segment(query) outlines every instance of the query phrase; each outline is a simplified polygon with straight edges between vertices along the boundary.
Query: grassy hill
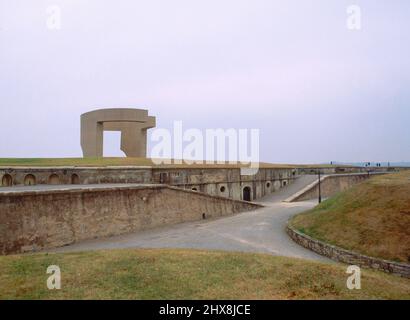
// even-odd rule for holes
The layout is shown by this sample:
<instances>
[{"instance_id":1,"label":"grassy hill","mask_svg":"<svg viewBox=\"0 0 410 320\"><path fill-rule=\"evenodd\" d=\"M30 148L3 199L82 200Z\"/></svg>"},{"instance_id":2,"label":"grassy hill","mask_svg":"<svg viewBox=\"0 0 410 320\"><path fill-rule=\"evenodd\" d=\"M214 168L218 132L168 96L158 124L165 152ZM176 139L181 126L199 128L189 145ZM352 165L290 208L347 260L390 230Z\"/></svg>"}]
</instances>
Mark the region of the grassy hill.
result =
<instances>
[{"instance_id":1,"label":"grassy hill","mask_svg":"<svg viewBox=\"0 0 410 320\"><path fill-rule=\"evenodd\" d=\"M371 256L402 262L410 263L410 171L375 177L329 199L312 210L294 217L290 223L300 231L317 239L348 249Z\"/></svg>"},{"instance_id":2,"label":"grassy hill","mask_svg":"<svg viewBox=\"0 0 410 320\"><path fill-rule=\"evenodd\" d=\"M156 164L152 159L146 158L118 157L113 157L95 158L89 157L91 158L0 158L0 167L42 167L65 166L103 167L106 166L151 166L171 168L187 167L188 166L194 168L206 168L210 167L215 168L233 168L246 167L246 165L224 163L220 164L191 164L183 163L181 164L175 163L173 159L171 164ZM333 166L324 164L318 165L277 164L261 162L259 165L260 168L291 168L300 167L313 168L322 167L324 168Z\"/></svg>"},{"instance_id":3,"label":"grassy hill","mask_svg":"<svg viewBox=\"0 0 410 320\"><path fill-rule=\"evenodd\" d=\"M347 290L346 285L346 266L333 263L327 264L298 259L287 258L261 254L232 253L213 251L149 249L124 249L77 253L0 256L0 299L410 299L410 279L405 279L379 272L368 270L362 270L361 290ZM49 265L58 265L61 270L61 290L48 290L46 286L47 275L46 270Z\"/></svg>"}]
</instances>

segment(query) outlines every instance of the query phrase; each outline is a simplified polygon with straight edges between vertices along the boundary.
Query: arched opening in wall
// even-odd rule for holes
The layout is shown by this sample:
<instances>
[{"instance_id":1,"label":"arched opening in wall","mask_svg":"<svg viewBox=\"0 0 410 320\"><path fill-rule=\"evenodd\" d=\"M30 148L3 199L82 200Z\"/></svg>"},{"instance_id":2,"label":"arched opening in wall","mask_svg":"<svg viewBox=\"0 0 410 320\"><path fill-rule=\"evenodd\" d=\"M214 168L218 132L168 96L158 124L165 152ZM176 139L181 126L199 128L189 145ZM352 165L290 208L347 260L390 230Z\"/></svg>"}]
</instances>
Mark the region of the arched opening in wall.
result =
<instances>
[{"instance_id":1,"label":"arched opening in wall","mask_svg":"<svg viewBox=\"0 0 410 320\"><path fill-rule=\"evenodd\" d=\"M121 150L121 132L119 131L104 131L103 134L103 157L125 157L125 153Z\"/></svg>"},{"instance_id":2,"label":"arched opening in wall","mask_svg":"<svg viewBox=\"0 0 410 320\"><path fill-rule=\"evenodd\" d=\"M168 175L169 174L165 172L161 172L163 173L160 173L159 179L161 184L165 184L169 182Z\"/></svg>"},{"instance_id":3,"label":"arched opening in wall","mask_svg":"<svg viewBox=\"0 0 410 320\"><path fill-rule=\"evenodd\" d=\"M36 179L34 175L30 174L29 174L25 176L24 181L24 185L28 186L33 185L37 184L36 183Z\"/></svg>"},{"instance_id":4,"label":"arched opening in wall","mask_svg":"<svg viewBox=\"0 0 410 320\"><path fill-rule=\"evenodd\" d=\"M223 193L226 191L226 187L225 186L221 186L220 188L220 192Z\"/></svg>"},{"instance_id":5,"label":"arched opening in wall","mask_svg":"<svg viewBox=\"0 0 410 320\"><path fill-rule=\"evenodd\" d=\"M287 184L287 181L283 181L282 185L283 185L284 188Z\"/></svg>"},{"instance_id":6,"label":"arched opening in wall","mask_svg":"<svg viewBox=\"0 0 410 320\"><path fill-rule=\"evenodd\" d=\"M194 187L190 190L194 191L198 191L196 187Z\"/></svg>"},{"instance_id":7,"label":"arched opening in wall","mask_svg":"<svg viewBox=\"0 0 410 320\"><path fill-rule=\"evenodd\" d=\"M12 175L6 174L2 177L2 181L1 186L6 187L12 186L13 180L11 176Z\"/></svg>"},{"instance_id":8,"label":"arched opening in wall","mask_svg":"<svg viewBox=\"0 0 410 320\"><path fill-rule=\"evenodd\" d=\"M243 190L243 200L246 201L251 201L251 188L247 186L248 187L244 187Z\"/></svg>"},{"instance_id":9,"label":"arched opening in wall","mask_svg":"<svg viewBox=\"0 0 410 320\"><path fill-rule=\"evenodd\" d=\"M271 183L269 182L267 182L266 185L267 188L270 188L271 187Z\"/></svg>"},{"instance_id":10,"label":"arched opening in wall","mask_svg":"<svg viewBox=\"0 0 410 320\"><path fill-rule=\"evenodd\" d=\"M58 175L56 174L51 174L48 180L48 184L52 185L56 185L60 184L60 179Z\"/></svg>"},{"instance_id":11,"label":"arched opening in wall","mask_svg":"<svg viewBox=\"0 0 410 320\"><path fill-rule=\"evenodd\" d=\"M80 184L80 179L78 175L76 174L72 174L71 177L71 184Z\"/></svg>"}]
</instances>

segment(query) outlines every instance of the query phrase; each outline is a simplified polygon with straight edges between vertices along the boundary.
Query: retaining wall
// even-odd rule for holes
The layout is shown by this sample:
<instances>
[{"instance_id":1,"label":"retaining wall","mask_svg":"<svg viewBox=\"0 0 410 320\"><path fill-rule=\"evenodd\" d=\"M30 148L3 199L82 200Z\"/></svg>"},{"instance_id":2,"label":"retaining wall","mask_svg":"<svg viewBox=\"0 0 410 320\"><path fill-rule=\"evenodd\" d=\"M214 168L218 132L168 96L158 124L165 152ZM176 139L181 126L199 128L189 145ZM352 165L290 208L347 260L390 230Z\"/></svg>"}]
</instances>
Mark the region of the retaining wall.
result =
<instances>
[{"instance_id":1,"label":"retaining wall","mask_svg":"<svg viewBox=\"0 0 410 320\"><path fill-rule=\"evenodd\" d=\"M110 236L167 225L229 215L243 211L247 211L262 207L256 204L224 198L162 185L139 185L141 186L82 188L68 190L9 192L0 194L0 254L6 254L33 251L67 245L82 240Z\"/></svg>"},{"instance_id":2,"label":"retaining wall","mask_svg":"<svg viewBox=\"0 0 410 320\"><path fill-rule=\"evenodd\" d=\"M297 176L297 170L286 168L260 168L255 175L244 175L239 168L163 168L130 166L130 167L38 167L31 168L19 167L9 168L0 166L0 186L9 187L28 185L67 184L109 184L130 183L165 184L191 190L200 191L212 195L227 197L238 200L243 200L243 189L249 187L251 191L251 200L257 199L275 191L292 182Z\"/></svg>"},{"instance_id":3,"label":"retaining wall","mask_svg":"<svg viewBox=\"0 0 410 320\"><path fill-rule=\"evenodd\" d=\"M379 270L390 273L399 275L403 277L410 278L410 264L400 263L371 257L340 248L315 239L298 231L292 227L288 225L286 229L287 233L295 242L302 246L319 254L330 258L334 260L352 265L357 265L363 267Z\"/></svg>"},{"instance_id":4,"label":"retaining wall","mask_svg":"<svg viewBox=\"0 0 410 320\"><path fill-rule=\"evenodd\" d=\"M369 174L360 173L356 174L341 174L325 176L321 178L321 186L320 184L322 198L327 198L332 196L339 192L346 190L354 185L363 181L374 175L375 174ZM287 202L304 201L313 199L318 198L319 192L319 185L318 181L316 181L288 199L286 200Z\"/></svg>"}]
</instances>

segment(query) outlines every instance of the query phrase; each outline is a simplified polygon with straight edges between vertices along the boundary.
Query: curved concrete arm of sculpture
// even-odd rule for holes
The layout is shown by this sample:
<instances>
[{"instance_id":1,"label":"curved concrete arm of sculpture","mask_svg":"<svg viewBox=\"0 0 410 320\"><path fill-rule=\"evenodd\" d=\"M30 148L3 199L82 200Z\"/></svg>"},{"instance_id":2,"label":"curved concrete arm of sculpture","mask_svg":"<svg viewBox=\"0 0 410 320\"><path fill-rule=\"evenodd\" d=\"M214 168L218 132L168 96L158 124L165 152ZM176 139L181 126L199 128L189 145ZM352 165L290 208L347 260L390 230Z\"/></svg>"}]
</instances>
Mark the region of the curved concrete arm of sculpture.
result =
<instances>
[{"instance_id":1,"label":"curved concrete arm of sculpture","mask_svg":"<svg viewBox=\"0 0 410 320\"><path fill-rule=\"evenodd\" d=\"M125 153L127 157L146 157L147 135L147 130L156 126L156 118L148 115L148 110L138 109L123 108L121 109L100 109L85 113L81 115L81 145L84 157L103 157L103 131L121 131L121 150Z\"/></svg>"}]
</instances>

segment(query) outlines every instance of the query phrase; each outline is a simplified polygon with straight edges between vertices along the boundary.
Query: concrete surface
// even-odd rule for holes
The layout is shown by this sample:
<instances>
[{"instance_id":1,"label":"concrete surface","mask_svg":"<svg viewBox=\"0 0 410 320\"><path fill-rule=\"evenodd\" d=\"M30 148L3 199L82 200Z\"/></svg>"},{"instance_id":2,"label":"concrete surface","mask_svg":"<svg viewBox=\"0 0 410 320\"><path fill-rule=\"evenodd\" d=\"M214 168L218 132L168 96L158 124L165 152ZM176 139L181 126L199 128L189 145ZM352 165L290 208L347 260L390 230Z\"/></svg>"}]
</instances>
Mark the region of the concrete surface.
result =
<instances>
[{"instance_id":1,"label":"concrete surface","mask_svg":"<svg viewBox=\"0 0 410 320\"><path fill-rule=\"evenodd\" d=\"M104 239L90 240L51 250L47 252L66 252L121 248L186 248L254 252L324 261L330 260L306 249L293 242L285 232L286 221L292 216L315 206L317 201L309 201L294 203L286 203L281 201L314 181L315 176L305 176L299 178L292 184L282 189L278 192L262 198L257 202L266 206L265 208L238 214L234 216L198 222L192 222L119 236Z\"/></svg>"},{"instance_id":2,"label":"concrete surface","mask_svg":"<svg viewBox=\"0 0 410 320\"><path fill-rule=\"evenodd\" d=\"M321 176L321 192L322 198L327 198L331 197L340 192L346 190L359 183L372 177L378 175L385 174L388 172L377 172L373 173L355 173L341 174L327 175ZM289 202L304 201L314 199L318 197L319 191L319 182L317 178L316 180L309 185L299 191L285 200L285 202Z\"/></svg>"},{"instance_id":3,"label":"concrete surface","mask_svg":"<svg viewBox=\"0 0 410 320\"><path fill-rule=\"evenodd\" d=\"M105 189L114 188L119 189L119 188L142 187L156 186L160 184L139 184L129 183L131 184L121 183L116 184L114 183L107 183L105 184L94 184L80 185L82 184L76 185L42 185L22 186L8 187L4 187L0 189L0 194L15 193L25 193L47 191L56 191L79 190Z\"/></svg>"},{"instance_id":4,"label":"concrete surface","mask_svg":"<svg viewBox=\"0 0 410 320\"><path fill-rule=\"evenodd\" d=\"M103 157L103 131L121 131L121 150L125 153L127 157L146 157L146 151L147 129L155 127L156 122L155 117L148 116L148 111L140 109L121 108L119 109L101 109L88 112L81 115L81 145L84 157Z\"/></svg>"},{"instance_id":5,"label":"concrete surface","mask_svg":"<svg viewBox=\"0 0 410 320\"><path fill-rule=\"evenodd\" d=\"M10 187L18 187L26 185L68 185L79 184L83 185L102 184L132 184L136 183L155 184L161 183L191 190L196 190L210 195L227 197L237 200L243 200L243 192L246 187L251 188L252 200L258 199L279 189L284 186L293 182L297 175L297 170L293 168L260 168L255 175L247 176L242 175L242 169L238 167L228 168L214 166L204 167L188 166L177 168L161 167L95 167L80 167L66 168L55 167L43 168L39 167L27 168L0 168L0 179L1 185L0 189Z\"/></svg>"},{"instance_id":6,"label":"concrete surface","mask_svg":"<svg viewBox=\"0 0 410 320\"><path fill-rule=\"evenodd\" d=\"M0 254L8 254L30 252L59 247L92 239L100 239L183 223L234 215L240 213L264 207L256 203L235 200L225 197L215 196L162 184L118 185L100 185L93 187L82 186L75 188L54 188L50 190L34 190L4 192L0 193Z\"/></svg>"}]
</instances>

